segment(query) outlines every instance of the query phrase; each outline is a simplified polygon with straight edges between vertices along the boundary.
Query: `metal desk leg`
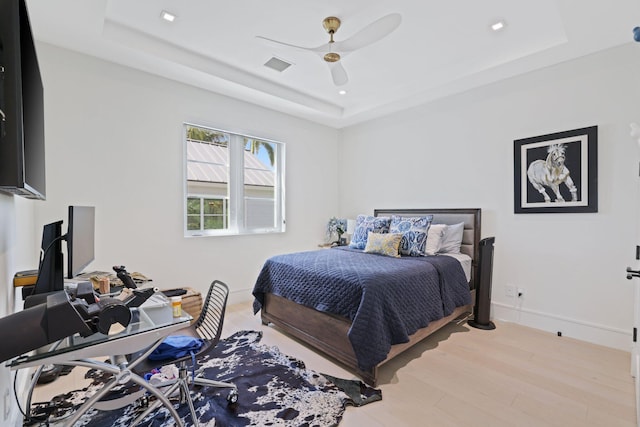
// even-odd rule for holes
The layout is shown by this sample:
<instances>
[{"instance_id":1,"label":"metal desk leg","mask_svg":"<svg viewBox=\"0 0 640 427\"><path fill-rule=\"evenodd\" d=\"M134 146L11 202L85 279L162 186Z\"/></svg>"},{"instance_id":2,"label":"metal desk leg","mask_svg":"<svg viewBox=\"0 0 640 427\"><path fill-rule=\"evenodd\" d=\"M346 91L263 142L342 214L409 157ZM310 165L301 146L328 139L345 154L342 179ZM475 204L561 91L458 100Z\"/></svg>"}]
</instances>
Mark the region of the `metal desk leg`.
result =
<instances>
[{"instance_id":1,"label":"metal desk leg","mask_svg":"<svg viewBox=\"0 0 640 427\"><path fill-rule=\"evenodd\" d=\"M33 375L30 383L28 389L25 411L26 415L25 417L29 422L31 419L31 408L33 393L36 385L44 368L45 365L40 365L36 370ZM66 338L54 343L47 351L54 351Z\"/></svg>"},{"instance_id":2,"label":"metal desk leg","mask_svg":"<svg viewBox=\"0 0 640 427\"><path fill-rule=\"evenodd\" d=\"M144 380L143 378L127 369L122 369L113 365L89 359L77 360L71 361L66 364L98 369L115 375L115 377L83 404L73 415L65 425L73 426L83 414L87 412L92 406L96 402L110 391L116 384L130 380L143 387L159 399L168 410L175 421L177 426L184 427L184 426L177 412L171 403L163 393L155 387Z\"/></svg>"}]
</instances>

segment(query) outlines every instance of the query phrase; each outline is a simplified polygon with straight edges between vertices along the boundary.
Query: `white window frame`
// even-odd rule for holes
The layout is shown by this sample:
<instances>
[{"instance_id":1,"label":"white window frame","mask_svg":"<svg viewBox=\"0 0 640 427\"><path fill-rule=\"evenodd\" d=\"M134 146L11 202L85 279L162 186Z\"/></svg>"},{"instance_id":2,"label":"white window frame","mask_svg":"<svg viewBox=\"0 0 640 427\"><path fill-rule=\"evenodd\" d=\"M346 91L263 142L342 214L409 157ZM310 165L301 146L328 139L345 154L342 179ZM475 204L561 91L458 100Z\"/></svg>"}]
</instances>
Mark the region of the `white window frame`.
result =
<instances>
[{"instance_id":1,"label":"white window frame","mask_svg":"<svg viewBox=\"0 0 640 427\"><path fill-rule=\"evenodd\" d=\"M183 195L183 230L185 237L218 236L275 233L282 233L286 231L285 208L285 144L282 142L220 129L198 124L185 122L182 127L183 143L183 166L184 170L183 179L184 188ZM188 230L187 201L189 197L208 198L216 197L196 192L189 194L188 189L187 127L196 127L215 132L224 133L231 136L228 146L229 150L229 171L228 196L229 221L227 229L202 230ZM245 223L246 216L244 212L246 200L251 197L244 197L244 144L239 142L245 138L254 139L271 143L275 147L274 160L274 227L249 228Z\"/></svg>"}]
</instances>

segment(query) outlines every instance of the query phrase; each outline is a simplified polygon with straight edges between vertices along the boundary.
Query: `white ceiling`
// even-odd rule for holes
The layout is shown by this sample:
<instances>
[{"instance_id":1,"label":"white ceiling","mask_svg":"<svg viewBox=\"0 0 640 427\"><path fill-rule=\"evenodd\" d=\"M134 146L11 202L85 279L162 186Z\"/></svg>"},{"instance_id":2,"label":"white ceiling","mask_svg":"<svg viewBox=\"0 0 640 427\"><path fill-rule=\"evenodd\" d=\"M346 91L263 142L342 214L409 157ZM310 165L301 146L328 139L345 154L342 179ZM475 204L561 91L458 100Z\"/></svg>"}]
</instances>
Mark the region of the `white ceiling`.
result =
<instances>
[{"instance_id":1,"label":"white ceiling","mask_svg":"<svg viewBox=\"0 0 640 427\"><path fill-rule=\"evenodd\" d=\"M225 2L204 0L26 0L36 39L224 94L334 127L340 128L465 90L622 44L633 43L632 29L640 24L640 0L458 0L454 1L418 0L240 0ZM399 13L403 20L397 29L382 40L344 56L342 62L350 81L339 88L334 85L327 64L316 54L266 43L255 36L261 36L301 46L315 47L329 41L321 21L328 16L337 16L343 22L335 37L336 41L345 40L374 21L390 13ZM295 64L281 73L263 66L273 55ZM489 27L496 19L504 19L508 25L502 32L492 32ZM172 24L159 17L164 9L178 16ZM338 95L338 89L348 90L346 95Z\"/></svg>"}]
</instances>

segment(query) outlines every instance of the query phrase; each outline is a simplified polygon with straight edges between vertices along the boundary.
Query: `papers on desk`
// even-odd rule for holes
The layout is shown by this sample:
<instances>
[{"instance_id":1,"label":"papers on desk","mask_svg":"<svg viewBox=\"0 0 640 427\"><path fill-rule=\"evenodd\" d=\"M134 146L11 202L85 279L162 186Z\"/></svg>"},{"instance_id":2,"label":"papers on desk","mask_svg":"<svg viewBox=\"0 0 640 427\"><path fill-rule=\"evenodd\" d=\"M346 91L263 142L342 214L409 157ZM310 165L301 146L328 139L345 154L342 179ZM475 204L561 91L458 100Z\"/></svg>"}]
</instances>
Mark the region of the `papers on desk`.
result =
<instances>
[{"instance_id":1,"label":"papers on desk","mask_svg":"<svg viewBox=\"0 0 640 427\"><path fill-rule=\"evenodd\" d=\"M160 292L156 292L143 303L139 308L147 314L154 324L158 325L168 323L173 321L173 315L169 299Z\"/></svg>"},{"instance_id":2,"label":"papers on desk","mask_svg":"<svg viewBox=\"0 0 640 427\"><path fill-rule=\"evenodd\" d=\"M111 325L109 330L108 335L114 335L123 332L126 328L118 323L115 323Z\"/></svg>"}]
</instances>

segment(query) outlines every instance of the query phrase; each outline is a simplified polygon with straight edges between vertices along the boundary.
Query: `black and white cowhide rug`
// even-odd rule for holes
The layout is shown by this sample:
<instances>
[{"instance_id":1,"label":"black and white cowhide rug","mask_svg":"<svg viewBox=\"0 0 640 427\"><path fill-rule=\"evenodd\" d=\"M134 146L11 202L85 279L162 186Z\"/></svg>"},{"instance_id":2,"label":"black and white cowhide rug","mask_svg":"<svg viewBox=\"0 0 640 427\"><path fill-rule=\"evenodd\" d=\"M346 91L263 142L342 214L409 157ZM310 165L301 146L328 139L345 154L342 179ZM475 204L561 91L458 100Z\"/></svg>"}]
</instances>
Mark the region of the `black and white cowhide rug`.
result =
<instances>
[{"instance_id":1,"label":"black and white cowhide rug","mask_svg":"<svg viewBox=\"0 0 640 427\"><path fill-rule=\"evenodd\" d=\"M382 399L381 391L374 389L359 381L340 379L306 369L304 362L281 353L278 348L261 344L262 333L254 331L241 331L221 341L204 356L199 357L198 363L205 368L204 377L235 383L238 387L239 399L235 406L229 406L226 399L229 390L210 387L192 387L192 397L200 426L335 426L340 422L347 405L359 406ZM61 422L96 391L107 378L101 372L89 371L86 376L94 378L92 384L84 389L71 392L55 397L52 402L57 408L51 417ZM142 410L139 405L134 404L114 411L100 411L92 409L80 419L80 426L128 426ZM141 426L171 426L175 423L167 410L161 407L142 421ZM176 408L185 425L193 425L187 404L178 405L176 400Z\"/></svg>"}]
</instances>

